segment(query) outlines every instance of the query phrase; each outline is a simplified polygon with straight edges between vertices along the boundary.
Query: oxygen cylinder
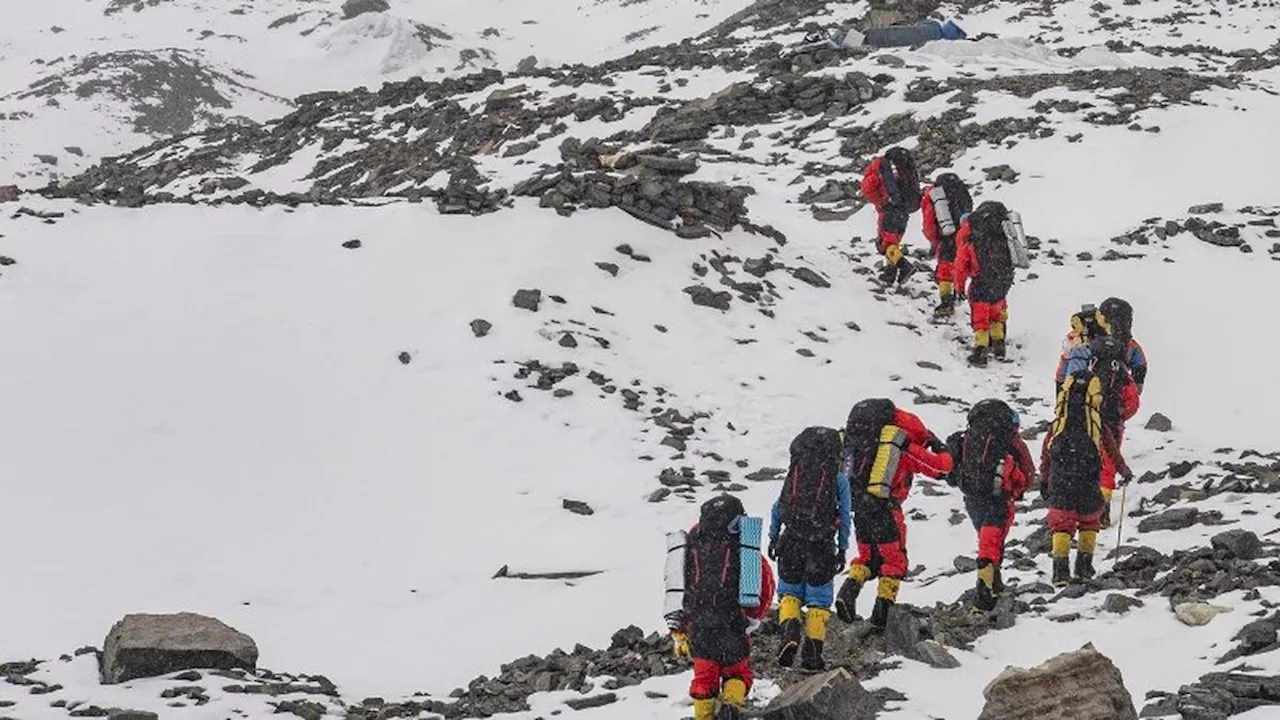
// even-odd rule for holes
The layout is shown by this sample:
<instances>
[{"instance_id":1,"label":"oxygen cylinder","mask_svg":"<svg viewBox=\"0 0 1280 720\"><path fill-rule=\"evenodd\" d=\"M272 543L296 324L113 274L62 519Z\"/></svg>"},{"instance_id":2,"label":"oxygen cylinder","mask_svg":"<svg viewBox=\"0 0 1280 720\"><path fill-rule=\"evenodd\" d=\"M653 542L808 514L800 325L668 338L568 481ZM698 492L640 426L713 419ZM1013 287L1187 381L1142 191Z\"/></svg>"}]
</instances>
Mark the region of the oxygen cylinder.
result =
<instances>
[{"instance_id":1,"label":"oxygen cylinder","mask_svg":"<svg viewBox=\"0 0 1280 720\"><path fill-rule=\"evenodd\" d=\"M1020 214L1015 211L1010 211L1007 218L1002 224L1005 235L1008 241L1012 261L1016 267L1025 269L1030 267L1030 259L1026 244L1026 239Z\"/></svg>"},{"instance_id":2,"label":"oxygen cylinder","mask_svg":"<svg viewBox=\"0 0 1280 720\"><path fill-rule=\"evenodd\" d=\"M666 617L683 609L684 593L685 548L687 537L686 531L682 530L667 533L666 538L667 553L665 561L664 576L665 589L663 615Z\"/></svg>"},{"instance_id":3,"label":"oxygen cylinder","mask_svg":"<svg viewBox=\"0 0 1280 720\"><path fill-rule=\"evenodd\" d=\"M945 191L940 185L934 185L930 192L930 197L933 203L936 218L942 235L947 236L954 235L957 231Z\"/></svg>"}]
</instances>

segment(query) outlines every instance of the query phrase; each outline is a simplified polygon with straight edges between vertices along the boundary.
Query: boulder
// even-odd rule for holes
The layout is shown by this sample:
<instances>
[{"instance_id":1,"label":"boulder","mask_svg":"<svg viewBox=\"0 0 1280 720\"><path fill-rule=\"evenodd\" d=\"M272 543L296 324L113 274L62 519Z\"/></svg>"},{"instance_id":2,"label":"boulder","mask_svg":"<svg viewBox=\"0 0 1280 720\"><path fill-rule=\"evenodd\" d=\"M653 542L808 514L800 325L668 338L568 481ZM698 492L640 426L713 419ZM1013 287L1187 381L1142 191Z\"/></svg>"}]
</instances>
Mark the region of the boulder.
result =
<instances>
[{"instance_id":1,"label":"boulder","mask_svg":"<svg viewBox=\"0 0 1280 720\"><path fill-rule=\"evenodd\" d=\"M1139 523L1138 532L1149 532L1163 530L1180 530L1190 527L1196 523L1200 515L1199 511L1192 507L1177 507L1145 518Z\"/></svg>"},{"instance_id":2,"label":"boulder","mask_svg":"<svg viewBox=\"0 0 1280 720\"><path fill-rule=\"evenodd\" d=\"M1145 425L1145 429L1152 430L1158 432L1170 432L1173 427L1171 419L1160 413L1154 413L1149 419Z\"/></svg>"},{"instance_id":3,"label":"boulder","mask_svg":"<svg viewBox=\"0 0 1280 720\"><path fill-rule=\"evenodd\" d=\"M1234 529L1217 534L1211 538L1211 544L1214 549L1223 551L1238 559L1245 560L1252 560L1258 557L1261 552L1261 541L1256 534L1251 531L1242 529Z\"/></svg>"},{"instance_id":4,"label":"boulder","mask_svg":"<svg viewBox=\"0 0 1280 720\"><path fill-rule=\"evenodd\" d=\"M1219 614L1231 611L1228 607L1219 606L1204 602L1192 601L1178 604L1173 609L1176 617L1184 624L1190 626L1200 626L1207 625Z\"/></svg>"},{"instance_id":5,"label":"boulder","mask_svg":"<svg viewBox=\"0 0 1280 720\"><path fill-rule=\"evenodd\" d=\"M0 185L0 203L12 202L17 201L20 197L20 191L17 185Z\"/></svg>"},{"instance_id":6,"label":"boulder","mask_svg":"<svg viewBox=\"0 0 1280 720\"><path fill-rule=\"evenodd\" d=\"M346 0L342 5L342 10L344 19L350 19L366 13L385 12L389 10L390 6L388 0Z\"/></svg>"},{"instance_id":7,"label":"boulder","mask_svg":"<svg viewBox=\"0 0 1280 720\"><path fill-rule=\"evenodd\" d=\"M187 669L216 669L229 670L235 668L255 669L259 651L253 639L214 618L192 613L170 614L132 614L126 616L112 627L105 640L100 661L100 671L103 684L114 684L137 678L155 677Z\"/></svg>"},{"instance_id":8,"label":"boulder","mask_svg":"<svg viewBox=\"0 0 1280 720\"><path fill-rule=\"evenodd\" d=\"M881 704L879 700L865 689L846 669L839 668L806 679L786 689L766 707L763 717L767 720L872 720L877 717Z\"/></svg>"},{"instance_id":9,"label":"boulder","mask_svg":"<svg viewBox=\"0 0 1280 720\"><path fill-rule=\"evenodd\" d=\"M475 318L470 323L470 327L475 337L486 337L492 328L492 324L488 321L482 318Z\"/></svg>"},{"instance_id":10,"label":"boulder","mask_svg":"<svg viewBox=\"0 0 1280 720\"><path fill-rule=\"evenodd\" d=\"M542 299L542 292L538 289L520 289L512 296L512 303L515 307L537 313Z\"/></svg>"},{"instance_id":11,"label":"boulder","mask_svg":"<svg viewBox=\"0 0 1280 720\"><path fill-rule=\"evenodd\" d=\"M1033 668L1007 668L984 689L985 705L977 720L1119 720L1137 720L1137 714L1132 697L1124 685L1121 673L1109 659L1088 644L1081 649L1056 656Z\"/></svg>"}]
</instances>

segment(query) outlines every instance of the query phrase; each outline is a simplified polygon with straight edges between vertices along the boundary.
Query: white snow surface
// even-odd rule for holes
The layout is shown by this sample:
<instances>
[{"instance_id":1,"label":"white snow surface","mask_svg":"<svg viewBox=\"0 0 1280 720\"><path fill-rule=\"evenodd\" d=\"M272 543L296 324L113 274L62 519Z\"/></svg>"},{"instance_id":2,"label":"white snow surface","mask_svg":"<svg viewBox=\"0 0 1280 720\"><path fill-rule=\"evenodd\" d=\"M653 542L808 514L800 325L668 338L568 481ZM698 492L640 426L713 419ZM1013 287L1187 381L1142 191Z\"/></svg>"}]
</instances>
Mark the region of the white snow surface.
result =
<instances>
[{"instance_id":1,"label":"white snow surface","mask_svg":"<svg viewBox=\"0 0 1280 720\"><path fill-rule=\"evenodd\" d=\"M691 305L683 289L712 252L759 258L774 242L739 230L704 240L681 240L610 209L562 218L528 200L483 217L440 216L430 204L298 209L159 205L132 210L24 198L21 204L66 216L0 220L0 253L19 261L0 272L0 431L7 482L0 545L7 548L0 602L0 661L54 657L100 641L124 613L190 611L213 614L257 639L264 667L328 675L347 697L442 695L518 656L581 643L600 647L624 625L660 629L662 533L691 524L708 487L691 499L646 503L661 468L728 469L736 483L752 468L785 467L788 441L807 424L840 425L851 403L868 396L891 396L944 436L963 424L963 405L913 404L913 388L962 399L1019 398L1025 425L1049 418L1051 378L1069 313L1113 294L1129 299L1153 369L1125 447L1137 474L1183 460L1213 460L1215 448L1275 450L1280 392L1272 377L1276 254L1260 237L1251 254L1205 244L1183 233L1158 244L1121 248L1142 257L1100 262L1110 242L1150 218L1182 218L1192 204L1271 205L1280 145L1257 142L1280 122L1274 70L1249 76L1257 86L1203 93L1202 102L1142 114L1160 133L1098 127L1056 116L1056 136L965 153L956 171L1022 214L1028 231L1064 256L1053 263L1044 251L1011 293L1012 364L977 370L964 365L965 313L952 328L931 326L927 272L911 280L916 294L876 299L863 269L874 265L866 238L874 233L870 209L843 223L817 223L794 199L794 166L705 165L695 178L752 182L751 215L788 233L777 260L819 270L833 287L817 289L776 270L773 320L737 300L727 313ZM255 87L281 95L419 70L437 56L391 50L414 20L450 31L449 53L502 22L494 56L593 60L626 48L625 33L661 25L645 44L692 35L747 4L670 2L582 4L501 0L393 4L393 15L340 20L331 6L303 7L298 23L265 29L299 3L247 3L245 15L206 12L192 0L102 15L103 3L29 3L0 36L5 58L47 57L128 45L155 46L184 34L218 61L254 63ZM1147 690L1172 691L1210 671L1261 602L1233 593L1214 600L1233 609L1202 629L1182 626L1159 595L1123 618L1100 612L1101 594L1057 602L1048 616L1081 612L1075 623L1022 615L1014 628L988 634L949 671L907 661L870 682L905 693L892 718L976 718L985 684L1007 665L1029 666L1090 641L1115 661L1140 708ZM901 52L924 70L881 68L893 74L998 68L1002 74L1172 63L1174 59L1098 49L1107 36L1081 1L1055 4L1055 15L1010 21L1017 9L993 2L965 26L1095 48L1070 61L1014 39ZM210 705L172 708L158 696L170 679L100 687L91 656L48 662L32 677L65 687L48 696L0 682L1 712L28 719L67 717L51 700L137 707L180 718L266 717L275 711L264 699L212 690ZM910 522L910 558L931 576L974 548L973 529L945 521L959 497L914 494L908 505L929 518ZM664 718L687 712L686 673L618 691L621 703L585 712L593 718ZM1163 43L1265 48L1258 10L1208 2L1223 18ZM1261 536L1274 531L1280 498L1222 494L1200 505ZM688 456L678 456L647 417L655 406L710 414ZM515 378L517 360L580 364L559 398ZM1219 527L1139 534L1131 522L1131 540L1165 552L1203 546ZM320 155L306 147L293 162L252 178L258 188L293 189ZM1154 44L1166 26L1142 21L1183 7L1175 2L1113 7L1140 20L1124 36ZM925 587L904 583L903 602L953 602L973 579L963 574ZM1037 99L980 93L979 118L1029 115ZM502 565L514 571L603 570L572 583L492 579ZM587 380L589 369L644 394L639 413ZM740 494L751 513L766 515L779 485L749 482ZM1023 174L1016 184L982 181L981 168L1006 162ZM535 695L528 720L560 709L568 692ZM0 91L19 89L35 77L6 60ZM543 290L539 313L511 307L517 288ZM1157 410L1174 419L1173 433L1146 432L1140 425ZM513 162L487 158L485 172L521 178ZM878 118L908 107L895 96L870 107ZM1130 510L1164 484L1131 485ZM1249 665L1280 673L1280 656L1250 656ZM1043 512L1019 515L1016 537L1043 521ZM479 317L494 323L489 336L476 339L467 324ZM566 513L564 499L589 502L593 516ZM613 250L624 242L652 260L638 263ZM738 79L717 70L701 94ZM1046 568L1010 574L1024 583L1047 577ZM834 155L815 133L804 152ZM617 278L594 267L601 260L621 265ZM242 39L198 36L206 25ZM753 693L761 701L777 689L764 680ZM1262 600L1280 603L1280 588L1262 588ZM922 247L917 215L907 244ZM784 118L763 133L803 124ZM1100 557L1116 543L1104 533Z\"/></svg>"}]
</instances>

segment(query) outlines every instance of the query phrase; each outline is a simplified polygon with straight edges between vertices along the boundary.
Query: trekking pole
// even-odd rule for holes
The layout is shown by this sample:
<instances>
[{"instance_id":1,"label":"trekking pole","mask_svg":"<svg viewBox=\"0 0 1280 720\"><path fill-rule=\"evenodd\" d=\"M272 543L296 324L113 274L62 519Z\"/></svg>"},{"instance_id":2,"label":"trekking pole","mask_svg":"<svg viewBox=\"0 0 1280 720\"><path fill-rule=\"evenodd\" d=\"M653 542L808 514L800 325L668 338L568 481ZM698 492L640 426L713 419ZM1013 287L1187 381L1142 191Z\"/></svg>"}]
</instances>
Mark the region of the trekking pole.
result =
<instances>
[{"instance_id":1,"label":"trekking pole","mask_svg":"<svg viewBox=\"0 0 1280 720\"><path fill-rule=\"evenodd\" d=\"M1120 556L1120 549L1122 544L1123 528L1126 511L1127 495L1127 483L1122 486L1122 492L1119 519L1117 523L1117 537L1115 550L1114 550L1116 558L1114 564L1119 562Z\"/></svg>"}]
</instances>

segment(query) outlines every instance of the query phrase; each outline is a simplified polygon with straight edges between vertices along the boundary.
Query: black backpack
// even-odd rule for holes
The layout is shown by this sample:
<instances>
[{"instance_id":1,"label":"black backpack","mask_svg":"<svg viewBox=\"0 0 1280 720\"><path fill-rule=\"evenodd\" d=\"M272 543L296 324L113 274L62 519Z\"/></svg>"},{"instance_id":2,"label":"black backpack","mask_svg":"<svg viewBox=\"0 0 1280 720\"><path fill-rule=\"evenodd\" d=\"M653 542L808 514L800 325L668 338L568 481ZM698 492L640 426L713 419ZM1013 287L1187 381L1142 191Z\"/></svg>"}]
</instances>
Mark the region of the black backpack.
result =
<instances>
[{"instance_id":1,"label":"black backpack","mask_svg":"<svg viewBox=\"0 0 1280 720\"><path fill-rule=\"evenodd\" d=\"M794 438L790 446L790 468L780 496L781 520L786 533L807 540L829 539L838 526L838 509L835 483L842 457L842 444L838 431L830 428L816 426L807 428Z\"/></svg>"},{"instance_id":2,"label":"black backpack","mask_svg":"<svg viewBox=\"0 0 1280 720\"><path fill-rule=\"evenodd\" d=\"M967 186L959 176L954 173L943 173L937 177L936 184L942 188L946 196L947 202L954 227L959 228L964 215L973 212L973 201Z\"/></svg>"},{"instance_id":3,"label":"black backpack","mask_svg":"<svg viewBox=\"0 0 1280 720\"><path fill-rule=\"evenodd\" d=\"M903 148L894 146L885 152L884 159L897 174L899 186L904 190L903 201L907 203L909 207L918 208L921 200L921 191L918 172L914 159L910 152Z\"/></svg>"},{"instance_id":4,"label":"black backpack","mask_svg":"<svg viewBox=\"0 0 1280 720\"><path fill-rule=\"evenodd\" d=\"M684 611L694 624L705 626L712 625L733 627L746 626L739 603L740 557L738 521L745 512L741 501L730 495L721 495L703 504L699 522L688 534L686 541L684 600Z\"/></svg>"},{"instance_id":5,"label":"black backpack","mask_svg":"<svg viewBox=\"0 0 1280 720\"><path fill-rule=\"evenodd\" d=\"M974 405L968 415L968 424L964 434L956 472L962 492L971 495L997 495L1002 491L1004 463L1013 446L1013 439L1016 428L1013 409L999 399L985 399Z\"/></svg>"},{"instance_id":6,"label":"black backpack","mask_svg":"<svg viewBox=\"0 0 1280 720\"><path fill-rule=\"evenodd\" d=\"M881 433L884 427L893 423L895 416L895 407L889 399L868 399L859 402L850 410L845 429L844 456L843 469L850 482L856 497L860 497L867 486L876 456L881 444Z\"/></svg>"},{"instance_id":7,"label":"black backpack","mask_svg":"<svg viewBox=\"0 0 1280 720\"><path fill-rule=\"evenodd\" d=\"M1126 345L1113 336L1102 336L1090 341L1090 372L1100 379L1102 396L1101 418L1104 426L1113 431L1119 428L1123 421L1123 394L1125 386L1130 382L1130 372L1126 362Z\"/></svg>"},{"instance_id":8,"label":"black backpack","mask_svg":"<svg viewBox=\"0 0 1280 720\"><path fill-rule=\"evenodd\" d=\"M976 282L986 295L1002 297L1007 294L1014 281L1014 265L1008 239L1003 228L1003 223L1008 217L1008 212L1004 205L995 201L984 201L968 217L970 228L969 242L973 245L978 258L980 274Z\"/></svg>"},{"instance_id":9,"label":"black backpack","mask_svg":"<svg viewBox=\"0 0 1280 720\"><path fill-rule=\"evenodd\" d=\"M1092 479L1096 486L1098 464L1100 460L1102 424L1100 409L1103 403L1100 379L1092 372L1081 370L1068 375L1060 388L1055 405L1055 415L1051 430L1051 441L1050 458L1056 472L1050 487L1059 487L1057 474L1063 469L1073 469Z\"/></svg>"}]
</instances>

